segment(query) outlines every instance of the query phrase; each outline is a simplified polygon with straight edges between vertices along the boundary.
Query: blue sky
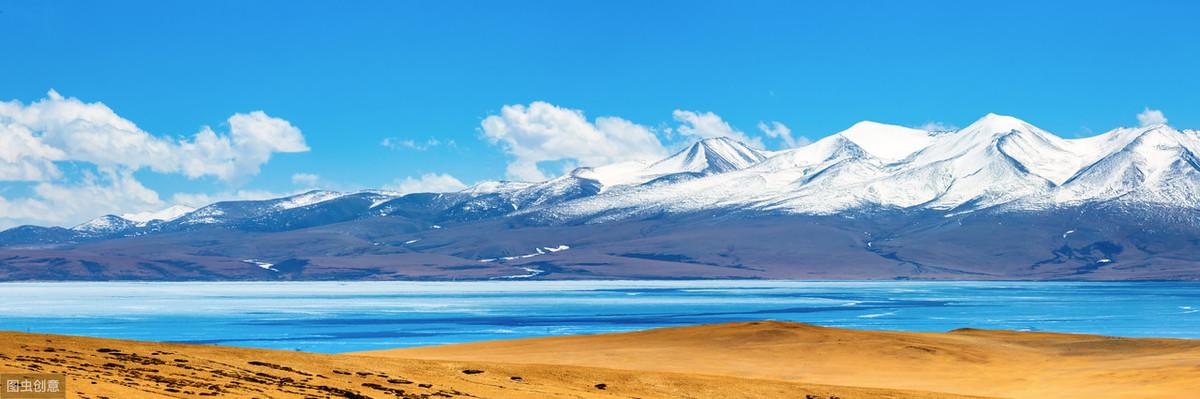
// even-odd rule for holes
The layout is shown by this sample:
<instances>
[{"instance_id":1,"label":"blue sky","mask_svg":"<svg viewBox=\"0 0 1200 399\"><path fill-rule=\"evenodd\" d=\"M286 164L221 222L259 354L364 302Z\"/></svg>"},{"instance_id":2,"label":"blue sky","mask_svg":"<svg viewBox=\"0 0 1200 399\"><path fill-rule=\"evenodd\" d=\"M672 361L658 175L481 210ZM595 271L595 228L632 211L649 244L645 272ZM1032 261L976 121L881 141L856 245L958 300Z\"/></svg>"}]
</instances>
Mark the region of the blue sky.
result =
<instances>
[{"instance_id":1,"label":"blue sky","mask_svg":"<svg viewBox=\"0 0 1200 399\"><path fill-rule=\"evenodd\" d=\"M181 166L58 157L58 176L0 181L0 227L23 222L68 223L91 211L138 211L179 201L286 193L308 186L351 189L400 185L404 178L443 173L465 183L514 176L512 143L489 139L480 124L506 107L542 101L562 110L581 110L589 121L611 115L647 128L670 150L693 136L678 133L689 123L674 111L710 112L771 150L785 145L755 128L759 122L779 121L799 137L814 140L865 120L916 126L932 122L962 127L988 112L1014 115L1067 138L1138 124L1135 115L1147 107L1163 111L1174 127L1200 128L1200 32L1194 25L1200 11L1195 2L1002 2L688 2L550 1L528 2L299 2L295 1L123 2L118 4L91 2L0 1L0 34L4 43L0 74L0 101L18 101L23 107L47 98L50 89L86 104L100 103L147 134L167 140L187 140L207 125L220 137L234 135L228 119L258 110L301 131L306 152L296 145L240 150L233 177ZM81 189L89 183L97 190L137 190L132 202L119 193L105 206L78 205L77 214L42 220L31 209L56 204L47 191ZM567 152L563 160L539 164L547 177L570 165L605 157Z\"/></svg>"}]
</instances>

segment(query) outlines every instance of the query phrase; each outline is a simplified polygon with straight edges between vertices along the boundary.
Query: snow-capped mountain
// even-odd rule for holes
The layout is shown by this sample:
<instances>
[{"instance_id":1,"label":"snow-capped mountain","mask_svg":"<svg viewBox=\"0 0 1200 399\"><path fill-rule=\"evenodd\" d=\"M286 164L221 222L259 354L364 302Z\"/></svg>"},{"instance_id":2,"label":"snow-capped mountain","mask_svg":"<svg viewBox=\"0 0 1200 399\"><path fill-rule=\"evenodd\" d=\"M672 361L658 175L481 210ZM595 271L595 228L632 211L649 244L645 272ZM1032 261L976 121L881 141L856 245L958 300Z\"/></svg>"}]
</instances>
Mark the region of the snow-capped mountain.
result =
<instances>
[{"instance_id":1,"label":"snow-capped mountain","mask_svg":"<svg viewBox=\"0 0 1200 399\"><path fill-rule=\"evenodd\" d=\"M915 152L928 146L933 139L932 132L900 126L884 124L870 121L862 121L839 133L837 135L854 143L873 156L885 161L892 162L903 159Z\"/></svg>"},{"instance_id":2,"label":"snow-capped mountain","mask_svg":"<svg viewBox=\"0 0 1200 399\"><path fill-rule=\"evenodd\" d=\"M1012 117L989 114L958 132L941 136L900 163L891 166L885 174L871 183L870 187L886 195L879 195L874 199L877 204L901 208L920 207L947 210L963 207L984 208L1009 203L1018 199L1046 195L1057 183L1066 179L1073 171L1076 162L1065 141L1036 127Z\"/></svg>"},{"instance_id":3,"label":"snow-capped mountain","mask_svg":"<svg viewBox=\"0 0 1200 399\"><path fill-rule=\"evenodd\" d=\"M1055 201L1065 203L1104 200L1195 206L1200 193L1200 142L1193 134L1176 131L1164 125L1158 125L1139 129L1121 129L1092 140L1098 145L1111 148L1103 157L1075 173L1056 193Z\"/></svg>"},{"instance_id":4,"label":"snow-capped mountain","mask_svg":"<svg viewBox=\"0 0 1200 399\"><path fill-rule=\"evenodd\" d=\"M119 216L113 215L105 215L70 228L74 231L89 236L104 236L121 233L137 227L137 223Z\"/></svg>"},{"instance_id":5,"label":"snow-capped mountain","mask_svg":"<svg viewBox=\"0 0 1200 399\"><path fill-rule=\"evenodd\" d=\"M194 208L183 205L174 205L158 211L151 211L135 213L130 213L122 214L121 217L127 220L132 221L141 225L145 225L153 221L166 222L176 219L195 210Z\"/></svg>"},{"instance_id":6,"label":"snow-capped mountain","mask_svg":"<svg viewBox=\"0 0 1200 399\"><path fill-rule=\"evenodd\" d=\"M543 182L488 181L455 192L402 194L378 190L349 193L314 191L275 199L219 202L196 209L170 208L160 212L100 217L72 228L24 226L1 232L0 252L0 276L13 261L36 265L39 259L79 259L89 277L98 256L124 256L130 268L157 261L192 278L221 278L197 273L192 264L221 264L240 278L396 278L433 275L387 272L387 267L450 267L433 273L457 277L472 273L498 278L529 275L526 268L538 269L537 278L559 275L574 278L659 276L663 277L930 278L1200 278L1200 268L1192 267L1200 252L1200 133L1161 125L1118 129L1089 138L1065 139L1013 117L990 114L957 131L936 132L864 121L801 148L766 152L726 138L700 140L661 160L582 167ZM536 266L506 266L536 248L572 248L530 259ZM243 269L248 258L276 265L273 275ZM330 274L303 274L309 264L323 266ZM653 265L693 272L656 272ZM68 252L25 254L31 248ZM613 275L623 264L635 268ZM480 265L479 259L506 260Z\"/></svg>"},{"instance_id":7,"label":"snow-capped mountain","mask_svg":"<svg viewBox=\"0 0 1200 399\"><path fill-rule=\"evenodd\" d=\"M465 221L512 215L532 216L544 223L581 221L602 222L652 215L715 211L728 211L826 215L867 210L932 210L957 214L983 209L1036 210L1094 202L1117 201L1127 204L1150 204L1192 208L1200 207L1197 190L1200 185L1200 139L1194 131L1180 131L1165 125L1118 129L1093 137L1068 141L1017 118L990 114L955 132L934 132L874 122L862 122L801 148L774 152L758 150L726 137L701 140L661 160L578 168L564 175L542 182L483 182L457 192L403 196L378 190L350 194L327 191L313 191L277 199L219 202L197 209L176 206L159 212L100 217L72 229L94 235L143 227L156 219L166 231L189 226L224 225L253 219L268 225L272 217L354 195L348 202L365 217L419 212L444 215L447 220ZM370 196L369 205L357 201Z\"/></svg>"},{"instance_id":8,"label":"snow-capped mountain","mask_svg":"<svg viewBox=\"0 0 1200 399\"><path fill-rule=\"evenodd\" d=\"M751 148L729 138L712 138L699 141L662 160L655 162L626 162L596 167L580 167L563 176L537 183L511 182L483 182L458 192L440 194L435 201L452 220L472 220L552 207L592 197L614 190L623 191L638 187L664 186L672 183L716 175L745 168L765 160L771 153ZM393 204L382 204L379 210L383 214L391 214L393 206L402 204L407 208L411 206L409 199L399 199Z\"/></svg>"},{"instance_id":9,"label":"snow-capped mountain","mask_svg":"<svg viewBox=\"0 0 1200 399\"><path fill-rule=\"evenodd\" d=\"M643 171L641 175L663 176L681 173L688 173L702 175L718 174L742 169L758 163L768 158L769 153L751 148L742 143L729 138L720 137L702 140L667 158L654 163Z\"/></svg>"},{"instance_id":10,"label":"snow-capped mountain","mask_svg":"<svg viewBox=\"0 0 1200 399\"><path fill-rule=\"evenodd\" d=\"M600 185L601 192L614 187L637 185L655 181L675 181L718 174L743 169L763 161L774 153L755 149L733 139L720 137L700 140L664 159L653 162L633 161L595 167L585 167L577 169L570 174L577 177L597 181Z\"/></svg>"},{"instance_id":11,"label":"snow-capped mountain","mask_svg":"<svg viewBox=\"0 0 1200 399\"><path fill-rule=\"evenodd\" d=\"M1134 129L1120 129L1088 139L1066 140L1013 117L990 114L959 131L939 134L866 121L802 148L779 152L753 165L728 173L666 186L609 192L539 212L556 221L587 220L599 222L659 213L684 213L715 210L772 211L796 214L832 214L869 209L926 209L956 213L999 207L1012 210L1040 210L1059 206L1111 200L1199 208L1196 150L1200 142L1193 133L1181 132L1163 125Z\"/></svg>"},{"instance_id":12,"label":"snow-capped mountain","mask_svg":"<svg viewBox=\"0 0 1200 399\"><path fill-rule=\"evenodd\" d=\"M100 217L72 229L94 235L145 227L153 220L165 230L257 220L256 224L269 225L272 217L294 214L288 210L307 208L351 195L356 196L340 203L353 203L359 217L420 213L442 215L448 220L466 221L511 215L533 216L538 222L604 222L650 215L716 211L728 211L826 215L860 211L927 209L955 214L983 209L1036 210L1094 202L1117 201L1127 204L1151 204L1198 208L1200 137L1193 131L1180 131L1165 125L1118 129L1090 138L1066 140L1017 118L990 114L955 132L936 132L866 121L800 148L774 152L754 149L729 138L715 138L698 141L664 159L580 168L544 182L483 182L457 192L405 196L376 190L350 194L319 190L281 198L256 201L224 201L196 209L176 206L159 212ZM343 208L339 221L349 217ZM358 201L370 196L369 204Z\"/></svg>"},{"instance_id":13,"label":"snow-capped mountain","mask_svg":"<svg viewBox=\"0 0 1200 399\"><path fill-rule=\"evenodd\" d=\"M171 225L181 226L215 224L222 224L235 221L255 218L275 212L279 212L311 205L338 198L344 194L332 191L315 190L281 198L262 200L228 201L219 202L205 206L177 217L170 221Z\"/></svg>"}]
</instances>

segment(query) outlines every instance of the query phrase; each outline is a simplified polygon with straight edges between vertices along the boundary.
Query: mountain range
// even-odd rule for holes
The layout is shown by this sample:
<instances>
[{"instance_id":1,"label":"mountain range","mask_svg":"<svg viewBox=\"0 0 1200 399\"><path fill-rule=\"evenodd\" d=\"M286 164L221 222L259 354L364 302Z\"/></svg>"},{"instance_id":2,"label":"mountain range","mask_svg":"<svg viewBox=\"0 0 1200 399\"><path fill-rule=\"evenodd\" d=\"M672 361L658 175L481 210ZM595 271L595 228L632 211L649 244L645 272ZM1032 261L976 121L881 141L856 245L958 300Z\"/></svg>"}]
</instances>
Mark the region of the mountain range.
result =
<instances>
[{"instance_id":1,"label":"mountain range","mask_svg":"<svg viewBox=\"0 0 1200 399\"><path fill-rule=\"evenodd\" d=\"M865 121L806 146L782 151L762 151L726 137L701 140L662 160L579 168L544 182L488 181L457 192L403 194L375 189L350 193L315 191L271 200L218 202L196 209L181 207L134 215L105 215L72 228L23 226L0 232L0 280L292 280L377 279L381 280L691 278L1121 280L1133 279L1200 280L1200 132L1157 125L1118 129L1088 138L1064 139L1016 118L992 114L956 131L929 131Z\"/></svg>"}]
</instances>

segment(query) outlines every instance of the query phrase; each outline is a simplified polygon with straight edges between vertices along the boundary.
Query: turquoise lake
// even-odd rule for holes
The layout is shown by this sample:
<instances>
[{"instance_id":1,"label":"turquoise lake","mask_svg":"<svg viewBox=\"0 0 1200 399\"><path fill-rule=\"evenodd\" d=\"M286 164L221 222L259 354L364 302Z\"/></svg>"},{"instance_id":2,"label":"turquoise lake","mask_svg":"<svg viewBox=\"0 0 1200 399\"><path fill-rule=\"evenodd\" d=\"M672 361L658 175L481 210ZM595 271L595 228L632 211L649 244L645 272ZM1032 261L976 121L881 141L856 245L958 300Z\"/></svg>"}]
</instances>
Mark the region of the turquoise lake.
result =
<instances>
[{"instance_id":1,"label":"turquoise lake","mask_svg":"<svg viewBox=\"0 0 1200 399\"><path fill-rule=\"evenodd\" d=\"M669 326L767 319L805 322L824 326L912 331L945 331L961 327L1102 334L1133 337L1200 338L1200 283L1160 282L1101 282L721 281L508 281L500 282L294 282L140 283L93 282L81 283L0 283L0 329L21 331L336 353L340 352L538 336L616 332Z\"/></svg>"}]
</instances>

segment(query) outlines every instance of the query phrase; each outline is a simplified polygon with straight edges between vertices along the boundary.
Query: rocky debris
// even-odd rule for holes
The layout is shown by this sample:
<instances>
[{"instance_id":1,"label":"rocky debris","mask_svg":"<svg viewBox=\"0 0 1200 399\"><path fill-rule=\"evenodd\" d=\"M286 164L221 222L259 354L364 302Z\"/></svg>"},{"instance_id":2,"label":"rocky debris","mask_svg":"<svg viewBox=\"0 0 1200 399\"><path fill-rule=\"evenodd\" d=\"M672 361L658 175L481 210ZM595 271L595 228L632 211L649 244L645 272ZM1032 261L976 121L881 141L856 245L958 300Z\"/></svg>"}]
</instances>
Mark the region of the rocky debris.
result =
<instances>
[{"instance_id":1,"label":"rocky debris","mask_svg":"<svg viewBox=\"0 0 1200 399\"><path fill-rule=\"evenodd\" d=\"M600 390L604 390L607 388L607 384L603 383L599 383L599 384L594 385L595 388Z\"/></svg>"},{"instance_id":2,"label":"rocky debris","mask_svg":"<svg viewBox=\"0 0 1200 399\"><path fill-rule=\"evenodd\" d=\"M405 395L406 391L402 389L398 389L384 386L380 384L376 383L363 383L362 386L385 392L390 393L397 396L403 397Z\"/></svg>"},{"instance_id":3,"label":"rocky debris","mask_svg":"<svg viewBox=\"0 0 1200 399\"><path fill-rule=\"evenodd\" d=\"M274 396L278 394L282 397L365 399L371 399L371 395L341 386L311 383L313 374L284 365L260 360L245 361L246 367L199 358L155 358L176 354L168 351L154 351L147 355L110 348L99 348L90 353L75 352L67 349L22 345L23 354L19 352L13 356L0 355L2 359L16 362L5 366L32 371L63 373L84 386L95 386L101 383L125 387L135 391L157 396L214 397L222 396L251 397ZM398 399L425 399L435 397L462 397L471 395L450 389L445 389L422 393L416 393L374 382L366 382L359 385ZM391 384L409 385L416 382L378 372L332 370L335 375L363 378L380 378ZM103 396L90 396L83 391L74 396L86 399L107 399ZM277 375L260 368L288 373L288 375ZM433 384L419 384L421 388L432 389ZM340 383L349 383L343 376ZM317 374L317 378L330 379Z\"/></svg>"},{"instance_id":4,"label":"rocky debris","mask_svg":"<svg viewBox=\"0 0 1200 399\"><path fill-rule=\"evenodd\" d=\"M471 375L476 374L480 374L485 372L483 370L471 369L465 369L461 371L463 372L461 373Z\"/></svg>"},{"instance_id":5,"label":"rocky debris","mask_svg":"<svg viewBox=\"0 0 1200 399\"><path fill-rule=\"evenodd\" d=\"M259 361L251 361L247 363L255 366L265 367L274 369L298 374L304 376L312 376L312 374L302 371L291 368L291 367L275 364Z\"/></svg>"}]
</instances>

